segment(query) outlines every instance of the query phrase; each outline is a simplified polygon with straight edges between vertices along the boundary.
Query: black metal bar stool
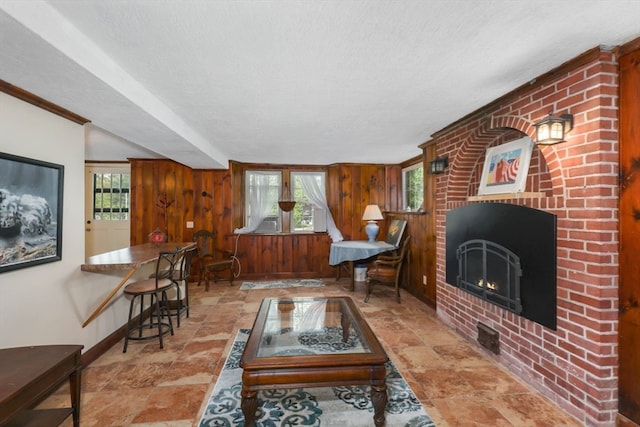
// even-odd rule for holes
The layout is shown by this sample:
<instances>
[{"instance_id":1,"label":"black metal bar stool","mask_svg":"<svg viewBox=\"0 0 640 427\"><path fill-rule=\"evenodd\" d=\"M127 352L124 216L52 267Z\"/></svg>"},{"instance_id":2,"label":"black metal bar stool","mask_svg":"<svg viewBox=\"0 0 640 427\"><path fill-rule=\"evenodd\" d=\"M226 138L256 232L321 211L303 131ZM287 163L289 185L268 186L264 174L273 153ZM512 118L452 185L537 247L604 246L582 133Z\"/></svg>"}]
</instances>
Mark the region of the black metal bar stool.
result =
<instances>
[{"instance_id":1,"label":"black metal bar stool","mask_svg":"<svg viewBox=\"0 0 640 427\"><path fill-rule=\"evenodd\" d=\"M177 327L180 327L180 318L183 312L188 319L189 316L189 279L191 272L191 267L193 259L198 249L195 245L194 247L184 250L184 253L180 261L180 267L174 271L173 279L176 284L176 300L169 300L169 312L177 317ZM181 285L184 285L184 295L182 291Z\"/></svg>"},{"instance_id":2,"label":"black metal bar stool","mask_svg":"<svg viewBox=\"0 0 640 427\"><path fill-rule=\"evenodd\" d=\"M156 264L154 277L133 282L125 286L124 293L132 297L131 300L128 319L126 327L125 340L123 352L126 352L129 340L146 340L159 338L160 348L163 348L163 336L169 333L174 334L166 292L177 285L173 278L175 273L176 266L183 254L183 249L179 249L173 252L160 252ZM147 323L144 318L144 300L146 295L150 296L150 312ZM140 301L140 313L136 326L134 325L133 312L137 296ZM166 315L167 321L162 321ZM151 333L154 328L158 329Z\"/></svg>"}]
</instances>

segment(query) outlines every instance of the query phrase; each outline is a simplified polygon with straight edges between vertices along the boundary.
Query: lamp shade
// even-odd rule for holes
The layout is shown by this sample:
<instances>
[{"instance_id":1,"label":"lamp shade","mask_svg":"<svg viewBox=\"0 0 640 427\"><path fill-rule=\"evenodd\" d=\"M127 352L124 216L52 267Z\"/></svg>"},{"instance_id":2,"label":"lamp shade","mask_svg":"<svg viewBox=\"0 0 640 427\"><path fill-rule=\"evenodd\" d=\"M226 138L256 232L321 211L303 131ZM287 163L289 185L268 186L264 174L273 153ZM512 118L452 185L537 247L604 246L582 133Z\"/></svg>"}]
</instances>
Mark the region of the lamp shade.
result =
<instances>
[{"instance_id":1,"label":"lamp shade","mask_svg":"<svg viewBox=\"0 0 640 427\"><path fill-rule=\"evenodd\" d=\"M381 211L378 205L367 205L364 212L362 219L368 221L373 221L380 220L384 219Z\"/></svg>"},{"instance_id":2,"label":"lamp shade","mask_svg":"<svg viewBox=\"0 0 640 427\"><path fill-rule=\"evenodd\" d=\"M376 237L379 231L379 226L375 221L384 219L381 211L378 205L367 205L364 212L362 219L368 221L368 222L365 228L365 231L368 237L368 242L375 242Z\"/></svg>"}]
</instances>

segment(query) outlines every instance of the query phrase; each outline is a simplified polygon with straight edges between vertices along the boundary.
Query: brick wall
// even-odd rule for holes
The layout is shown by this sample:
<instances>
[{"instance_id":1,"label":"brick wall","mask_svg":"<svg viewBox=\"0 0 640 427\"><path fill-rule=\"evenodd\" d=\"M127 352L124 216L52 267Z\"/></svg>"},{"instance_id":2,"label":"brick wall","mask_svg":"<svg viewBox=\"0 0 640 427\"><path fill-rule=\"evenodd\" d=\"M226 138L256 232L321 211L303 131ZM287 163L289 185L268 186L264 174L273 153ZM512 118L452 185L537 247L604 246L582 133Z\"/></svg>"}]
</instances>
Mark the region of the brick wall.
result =
<instances>
[{"instance_id":1,"label":"brick wall","mask_svg":"<svg viewBox=\"0 0 640 427\"><path fill-rule=\"evenodd\" d=\"M473 342L477 337L476 323L480 321L499 331L501 354L494 358L585 424L595 426L614 426L617 409L617 350L618 240L617 183L618 163L617 106L618 79L616 59L610 51L594 49L548 73L537 82L522 87L434 135L437 155L450 157L446 174L438 176L436 185L438 317ZM574 114L574 126L565 143L552 146L535 146L525 192L541 193L528 198L514 198L501 201L543 210L557 215L557 280L558 328L554 331L481 300L445 282L445 215L448 210L470 203L467 197L476 195L486 148L526 135L535 140L534 124L550 112Z\"/></svg>"}]
</instances>

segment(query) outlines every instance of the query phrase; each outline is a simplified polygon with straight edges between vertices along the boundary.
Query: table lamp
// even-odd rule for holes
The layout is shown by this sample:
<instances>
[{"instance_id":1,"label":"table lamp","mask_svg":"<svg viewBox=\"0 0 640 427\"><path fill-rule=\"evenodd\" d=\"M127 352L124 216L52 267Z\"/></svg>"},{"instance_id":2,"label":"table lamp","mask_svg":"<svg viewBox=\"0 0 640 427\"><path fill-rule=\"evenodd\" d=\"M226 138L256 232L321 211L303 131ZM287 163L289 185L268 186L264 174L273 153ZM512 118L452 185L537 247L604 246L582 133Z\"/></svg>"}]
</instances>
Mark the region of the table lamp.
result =
<instances>
[{"instance_id":1,"label":"table lamp","mask_svg":"<svg viewBox=\"0 0 640 427\"><path fill-rule=\"evenodd\" d=\"M368 237L368 242L375 242L376 237L379 231L379 226L375 221L384 219L383 216L378 205L367 205L364 212L362 219L368 221L368 223L365 228L366 233Z\"/></svg>"}]
</instances>

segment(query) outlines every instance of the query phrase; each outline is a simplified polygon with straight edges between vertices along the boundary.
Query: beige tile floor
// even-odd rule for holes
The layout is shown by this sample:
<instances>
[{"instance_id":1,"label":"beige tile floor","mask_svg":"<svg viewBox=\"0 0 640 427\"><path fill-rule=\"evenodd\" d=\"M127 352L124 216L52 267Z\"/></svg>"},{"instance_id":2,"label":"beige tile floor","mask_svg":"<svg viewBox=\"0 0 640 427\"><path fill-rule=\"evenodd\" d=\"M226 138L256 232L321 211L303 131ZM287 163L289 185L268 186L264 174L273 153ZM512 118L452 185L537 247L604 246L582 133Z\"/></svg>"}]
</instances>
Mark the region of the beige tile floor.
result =
<instances>
[{"instance_id":1,"label":"beige tile floor","mask_svg":"<svg viewBox=\"0 0 640 427\"><path fill-rule=\"evenodd\" d=\"M326 287L305 289L300 288L240 291L238 282L231 288L226 281L212 285L209 293L191 283L191 315L172 336L167 336L164 349L160 350L157 341L130 343L127 353L122 354L123 340L82 371L81 426L167 426L176 427L197 425L203 409L238 329L251 327L261 301L265 297L292 296L324 296L349 295L353 297L390 357L408 382L437 426L577 426L581 425L520 380L495 363L473 344L469 344L437 319L433 310L406 292L402 292L402 304L396 304L392 289L377 287L368 304L363 303L364 283L356 283L356 292L350 293L348 280L325 279ZM42 404L52 406L68 403L68 386ZM64 426L73 425L69 420Z\"/></svg>"}]
</instances>

